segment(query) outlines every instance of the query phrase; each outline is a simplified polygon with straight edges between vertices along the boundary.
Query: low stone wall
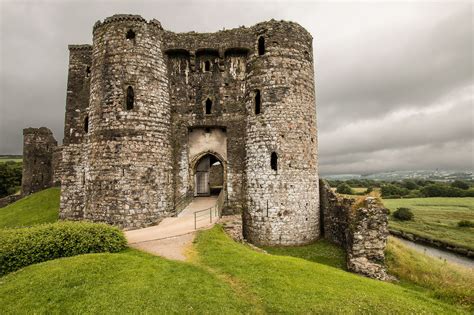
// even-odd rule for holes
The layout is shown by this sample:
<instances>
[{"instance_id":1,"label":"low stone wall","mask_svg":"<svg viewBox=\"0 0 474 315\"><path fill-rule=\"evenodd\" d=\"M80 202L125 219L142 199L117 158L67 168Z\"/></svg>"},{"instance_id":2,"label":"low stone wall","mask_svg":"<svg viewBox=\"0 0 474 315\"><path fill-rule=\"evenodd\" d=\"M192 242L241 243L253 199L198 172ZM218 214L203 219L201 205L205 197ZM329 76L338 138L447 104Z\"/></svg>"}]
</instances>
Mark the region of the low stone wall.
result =
<instances>
[{"instance_id":1,"label":"low stone wall","mask_svg":"<svg viewBox=\"0 0 474 315\"><path fill-rule=\"evenodd\" d=\"M8 205L20 199L21 199L22 196L20 195L10 195L3 198L0 198L0 208L6 207Z\"/></svg>"},{"instance_id":2,"label":"low stone wall","mask_svg":"<svg viewBox=\"0 0 474 315\"><path fill-rule=\"evenodd\" d=\"M381 280L388 280L392 278L387 274L384 263L385 259L384 252L386 245L388 234L388 221L387 216L388 212L378 200L378 198L368 197L356 203L353 199L345 198L332 191L330 186L326 181L320 180L321 211L322 217L321 222L323 235L328 240L344 247L347 253L347 264L348 270L373 278Z\"/></svg>"}]
</instances>

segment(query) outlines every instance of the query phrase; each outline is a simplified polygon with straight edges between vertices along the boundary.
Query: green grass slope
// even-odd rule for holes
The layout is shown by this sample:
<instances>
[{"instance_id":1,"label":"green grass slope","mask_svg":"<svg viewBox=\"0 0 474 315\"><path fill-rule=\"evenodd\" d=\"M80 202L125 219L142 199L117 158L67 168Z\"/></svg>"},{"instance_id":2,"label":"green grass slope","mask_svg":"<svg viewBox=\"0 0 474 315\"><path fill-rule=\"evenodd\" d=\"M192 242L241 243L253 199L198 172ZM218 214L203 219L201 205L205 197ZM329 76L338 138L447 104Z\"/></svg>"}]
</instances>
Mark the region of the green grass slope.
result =
<instances>
[{"instance_id":1,"label":"green grass slope","mask_svg":"<svg viewBox=\"0 0 474 315\"><path fill-rule=\"evenodd\" d=\"M384 199L383 202L386 207L390 209L392 213L399 207L406 207L412 209L415 216L414 221L401 221L395 220L391 215L389 218L389 227L394 229L411 233L432 239L447 242L451 244L474 250L474 228L462 227L458 227L457 224L460 220L469 220L474 221L474 198L470 197L462 198L458 198L437 197L435 198L393 199Z\"/></svg>"},{"instance_id":2,"label":"green grass slope","mask_svg":"<svg viewBox=\"0 0 474 315\"><path fill-rule=\"evenodd\" d=\"M461 309L427 297L425 293L416 291L396 285L368 279L336 268L292 257L270 255L257 252L244 245L233 242L218 226L210 230L200 232L195 242L193 263L181 263L130 250L115 254L92 254L54 260L30 266L0 278L0 313L193 313L224 314L247 313L288 313L353 314L358 313L381 314L447 314L464 313Z\"/></svg>"},{"instance_id":3,"label":"green grass slope","mask_svg":"<svg viewBox=\"0 0 474 315\"><path fill-rule=\"evenodd\" d=\"M200 263L236 281L257 299L266 313L338 313L347 314L360 313L383 314L391 313L400 314L437 313L441 314L463 312L450 305L429 298L424 294L417 292L392 284L369 279L328 266L297 258L264 254L254 251L243 245L233 242L218 226L210 230L199 234L195 244L198 254L198 258Z\"/></svg>"},{"instance_id":4,"label":"green grass slope","mask_svg":"<svg viewBox=\"0 0 474 315\"><path fill-rule=\"evenodd\" d=\"M60 188L51 188L32 194L13 203L3 208L0 208L0 228L30 226L36 224L56 222L58 218L59 206Z\"/></svg>"},{"instance_id":5,"label":"green grass slope","mask_svg":"<svg viewBox=\"0 0 474 315\"><path fill-rule=\"evenodd\" d=\"M29 313L68 314L131 314L162 313L187 314L205 313L234 314L240 312L250 312L252 306L234 293L230 286L202 268L188 264L171 261L133 250L128 250L117 254L91 254L54 260L30 266L0 279L0 313L23 314Z\"/></svg>"}]
</instances>

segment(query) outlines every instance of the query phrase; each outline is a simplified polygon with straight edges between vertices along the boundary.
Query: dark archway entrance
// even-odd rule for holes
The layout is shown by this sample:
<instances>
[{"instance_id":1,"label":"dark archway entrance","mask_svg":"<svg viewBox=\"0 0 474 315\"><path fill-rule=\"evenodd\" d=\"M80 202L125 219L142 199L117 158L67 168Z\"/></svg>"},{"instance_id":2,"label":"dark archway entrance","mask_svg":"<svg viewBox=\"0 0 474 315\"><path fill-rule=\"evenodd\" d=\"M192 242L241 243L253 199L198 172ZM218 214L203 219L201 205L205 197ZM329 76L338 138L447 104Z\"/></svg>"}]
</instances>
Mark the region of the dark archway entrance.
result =
<instances>
[{"instance_id":1,"label":"dark archway entrance","mask_svg":"<svg viewBox=\"0 0 474 315\"><path fill-rule=\"evenodd\" d=\"M194 196L203 196L218 195L223 188L224 182L224 168L221 161L215 156L211 154L206 154L197 161L195 170L194 175L195 185L195 189Z\"/></svg>"}]
</instances>

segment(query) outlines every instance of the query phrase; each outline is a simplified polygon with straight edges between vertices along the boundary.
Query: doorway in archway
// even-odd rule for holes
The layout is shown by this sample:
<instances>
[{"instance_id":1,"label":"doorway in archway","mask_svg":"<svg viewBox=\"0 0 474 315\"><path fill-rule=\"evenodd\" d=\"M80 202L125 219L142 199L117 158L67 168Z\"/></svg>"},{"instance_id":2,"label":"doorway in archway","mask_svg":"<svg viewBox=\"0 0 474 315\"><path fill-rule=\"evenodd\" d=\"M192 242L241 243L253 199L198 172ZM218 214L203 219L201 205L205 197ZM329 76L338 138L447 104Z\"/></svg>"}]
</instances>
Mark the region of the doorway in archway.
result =
<instances>
[{"instance_id":1,"label":"doorway in archway","mask_svg":"<svg viewBox=\"0 0 474 315\"><path fill-rule=\"evenodd\" d=\"M200 158L200 160L196 163L195 178L195 196L203 196L218 195L223 188L224 178L224 172L222 162L215 156L211 154L206 154Z\"/></svg>"}]
</instances>

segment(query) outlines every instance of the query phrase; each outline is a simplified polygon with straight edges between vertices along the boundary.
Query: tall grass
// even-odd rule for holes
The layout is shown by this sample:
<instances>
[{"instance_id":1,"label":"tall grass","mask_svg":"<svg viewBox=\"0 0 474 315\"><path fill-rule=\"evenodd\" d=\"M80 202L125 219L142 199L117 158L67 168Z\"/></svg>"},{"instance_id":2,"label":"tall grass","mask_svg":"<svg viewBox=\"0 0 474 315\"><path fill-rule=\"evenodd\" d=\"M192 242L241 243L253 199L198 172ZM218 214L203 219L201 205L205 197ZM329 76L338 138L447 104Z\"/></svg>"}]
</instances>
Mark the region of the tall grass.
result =
<instances>
[{"instance_id":1,"label":"tall grass","mask_svg":"<svg viewBox=\"0 0 474 315\"><path fill-rule=\"evenodd\" d=\"M396 239L391 238L388 243L386 251L386 261L389 273L394 275L403 281L407 281L416 285L429 289L433 297L437 298L461 305L474 312L474 270L469 268L447 262L421 254L418 252L409 248Z\"/></svg>"}]
</instances>

